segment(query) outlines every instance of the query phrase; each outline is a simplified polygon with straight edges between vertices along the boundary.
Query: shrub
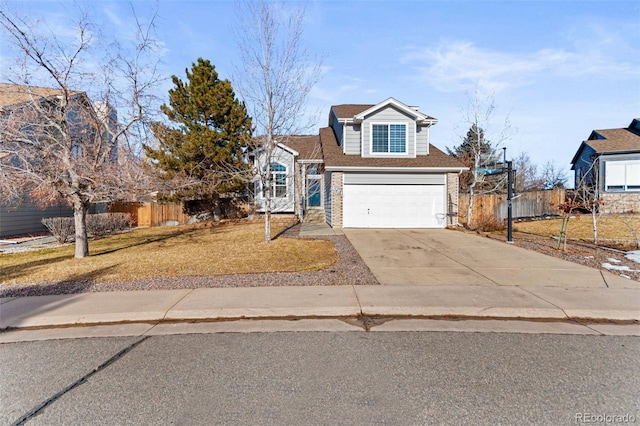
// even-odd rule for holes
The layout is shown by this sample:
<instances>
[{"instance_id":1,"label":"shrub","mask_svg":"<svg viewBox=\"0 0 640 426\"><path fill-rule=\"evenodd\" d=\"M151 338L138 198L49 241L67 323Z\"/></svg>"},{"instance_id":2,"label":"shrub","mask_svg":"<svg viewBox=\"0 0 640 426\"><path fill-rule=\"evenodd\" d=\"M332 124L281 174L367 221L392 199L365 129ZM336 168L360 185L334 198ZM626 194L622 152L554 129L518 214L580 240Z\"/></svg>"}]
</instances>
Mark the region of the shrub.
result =
<instances>
[{"instance_id":1,"label":"shrub","mask_svg":"<svg viewBox=\"0 0 640 426\"><path fill-rule=\"evenodd\" d=\"M484 217L480 222L476 224L476 230L483 232L488 232L501 231L506 229L507 227L506 221L498 219L494 216Z\"/></svg>"},{"instance_id":2,"label":"shrub","mask_svg":"<svg viewBox=\"0 0 640 426\"><path fill-rule=\"evenodd\" d=\"M75 227L73 218L63 217L55 217L53 218L43 218L41 222L49 231L56 239L60 243L66 243L74 240Z\"/></svg>"},{"instance_id":3,"label":"shrub","mask_svg":"<svg viewBox=\"0 0 640 426\"><path fill-rule=\"evenodd\" d=\"M87 215L87 233L93 236L100 237L108 235L112 233L126 229L130 227L131 217L130 213L105 213L101 214Z\"/></svg>"},{"instance_id":4,"label":"shrub","mask_svg":"<svg viewBox=\"0 0 640 426\"><path fill-rule=\"evenodd\" d=\"M118 231L124 230L130 227L132 219L130 214L126 213L105 213L97 214L87 215L86 226L87 224L87 234L96 237L102 237ZM57 240L60 244L74 241L75 237L75 229L74 218L61 217L55 218L46 218L42 219L42 223Z\"/></svg>"}]
</instances>

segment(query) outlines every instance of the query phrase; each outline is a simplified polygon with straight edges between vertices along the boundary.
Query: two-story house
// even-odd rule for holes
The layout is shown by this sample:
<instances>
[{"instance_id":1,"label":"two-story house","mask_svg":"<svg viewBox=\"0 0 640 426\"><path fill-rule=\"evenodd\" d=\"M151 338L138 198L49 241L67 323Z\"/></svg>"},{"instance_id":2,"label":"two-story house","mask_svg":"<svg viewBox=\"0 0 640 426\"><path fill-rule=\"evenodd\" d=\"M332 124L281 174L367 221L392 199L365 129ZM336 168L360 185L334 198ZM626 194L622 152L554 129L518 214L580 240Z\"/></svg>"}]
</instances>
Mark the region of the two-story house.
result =
<instances>
[{"instance_id":1,"label":"two-story house","mask_svg":"<svg viewBox=\"0 0 640 426\"><path fill-rule=\"evenodd\" d=\"M12 126L27 127L37 125L38 110L46 110L59 99L62 93L60 89L4 83L0 83L0 171L3 167L10 167L13 159L12 141L7 137L13 132L6 130ZM72 209L64 203L58 203L44 207L40 206L26 191L18 201L10 204L0 203L0 237L43 232L47 230L41 222L43 218L72 216ZM91 102L85 92L75 91L71 93L71 103L67 116L68 123L72 128L72 132L78 139L87 138L88 130L96 126L85 123L88 118L92 119L113 130L117 125L117 117L115 109L103 102ZM118 159L118 146L112 146L107 153L109 160L115 163ZM72 147L73 152L79 154L83 147L79 144Z\"/></svg>"},{"instance_id":2,"label":"two-story house","mask_svg":"<svg viewBox=\"0 0 640 426\"><path fill-rule=\"evenodd\" d=\"M593 130L587 140L582 142L571 162L574 173L574 184L576 189L587 188L601 203L601 211L607 213L640 212L640 119L633 119L629 126L624 128Z\"/></svg>"},{"instance_id":3,"label":"two-story house","mask_svg":"<svg viewBox=\"0 0 640 426\"><path fill-rule=\"evenodd\" d=\"M437 123L436 119L392 98L389 98L375 105L336 105L330 108L328 127L321 128L317 136L292 137L280 144L271 159L273 211L296 213L303 219L316 212L333 228L440 228L457 224L458 210L458 175L467 168L461 163L430 144L429 129ZM255 198L258 211L263 210L262 188L256 185Z\"/></svg>"}]
</instances>

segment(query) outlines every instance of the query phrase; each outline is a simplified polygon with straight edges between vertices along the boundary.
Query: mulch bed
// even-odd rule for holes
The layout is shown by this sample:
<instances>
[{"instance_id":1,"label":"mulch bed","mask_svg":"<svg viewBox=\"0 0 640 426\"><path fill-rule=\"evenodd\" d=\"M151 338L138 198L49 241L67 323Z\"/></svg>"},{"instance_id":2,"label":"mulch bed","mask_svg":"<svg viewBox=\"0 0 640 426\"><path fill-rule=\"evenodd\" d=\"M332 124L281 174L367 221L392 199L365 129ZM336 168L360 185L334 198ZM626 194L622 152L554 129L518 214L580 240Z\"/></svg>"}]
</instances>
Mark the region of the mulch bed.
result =
<instances>
[{"instance_id":1,"label":"mulch bed","mask_svg":"<svg viewBox=\"0 0 640 426\"><path fill-rule=\"evenodd\" d=\"M181 289L232 287L298 286L327 285L375 285L379 284L374 276L345 236L320 236L312 238L331 240L335 245L339 259L337 263L320 271L240 274L213 276L190 276L141 280L123 283L73 282L63 282L44 284L24 284L8 285L0 287L0 297L17 297L113 291ZM299 238L300 225L298 224L283 231L279 237Z\"/></svg>"}]
</instances>

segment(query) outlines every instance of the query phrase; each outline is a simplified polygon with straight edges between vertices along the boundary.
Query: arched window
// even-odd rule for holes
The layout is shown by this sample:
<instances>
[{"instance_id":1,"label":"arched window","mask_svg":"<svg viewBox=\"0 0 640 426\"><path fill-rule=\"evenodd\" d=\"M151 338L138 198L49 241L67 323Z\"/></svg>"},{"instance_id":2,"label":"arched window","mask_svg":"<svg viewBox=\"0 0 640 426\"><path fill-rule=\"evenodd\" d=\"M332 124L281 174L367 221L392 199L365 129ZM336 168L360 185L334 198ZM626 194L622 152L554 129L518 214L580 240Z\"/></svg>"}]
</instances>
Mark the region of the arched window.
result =
<instances>
[{"instance_id":1,"label":"arched window","mask_svg":"<svg viewBox=\"0 0 640 426\"><path fill-rule=\"evenodd\" d=\"M279 163L271 163L270 167L271 171L272 191L272 196L277 198L286 197L287 193L287 187L286 183L287 179L287 168L283 165Z\"/></svg>"}]
</instances>

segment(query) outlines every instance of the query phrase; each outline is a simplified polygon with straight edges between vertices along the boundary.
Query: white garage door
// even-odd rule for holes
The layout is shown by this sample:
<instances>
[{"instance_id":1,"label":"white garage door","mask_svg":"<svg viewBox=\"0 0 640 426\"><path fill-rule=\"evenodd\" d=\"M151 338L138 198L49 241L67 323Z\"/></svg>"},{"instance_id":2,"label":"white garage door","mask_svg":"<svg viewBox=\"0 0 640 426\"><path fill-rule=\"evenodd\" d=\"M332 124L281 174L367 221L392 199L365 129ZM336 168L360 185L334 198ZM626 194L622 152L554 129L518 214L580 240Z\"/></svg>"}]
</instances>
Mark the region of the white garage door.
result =
<instances>
[{"instance_id":1,"label":"white garage door","mask_svg":"<svg viewBox=\"0 0 640 426\"><path fill-rule=\"evenodd\" d=\"M443 228L445 224L445 185L379 185L351 184L344 185L343 196L343 226L349 228Z\"/></svg>"}]
</instances>

